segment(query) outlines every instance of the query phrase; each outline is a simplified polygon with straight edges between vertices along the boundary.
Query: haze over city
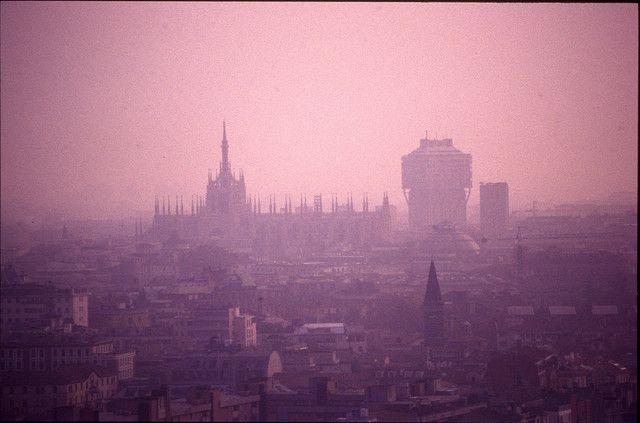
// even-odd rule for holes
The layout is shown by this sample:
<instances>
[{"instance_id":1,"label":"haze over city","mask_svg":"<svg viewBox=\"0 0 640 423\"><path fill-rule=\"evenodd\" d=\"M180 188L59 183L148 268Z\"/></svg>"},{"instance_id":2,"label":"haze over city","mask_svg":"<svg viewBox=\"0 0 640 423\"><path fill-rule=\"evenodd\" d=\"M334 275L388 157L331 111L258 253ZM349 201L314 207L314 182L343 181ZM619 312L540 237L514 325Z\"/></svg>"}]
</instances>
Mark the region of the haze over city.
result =
<instances>
[{"instance_id":1,"label":"haze over city","mask_svg":"<svg viewBox=\"0 0 640 423\"><path fill-rule=\"evenodd\" d=\"M638 173L638 4L573 4L361 3L1 2L0 421L200 421L383 422L628 423L637 421Z\"/></svg>"},{"instance_id":2,"label":"haze over city","mask_svg":"<svg viewBox=\"0 0 640 423\"><path fill-rule=\"evenodd\" d=\"M470 206L478 205L480 181L509 181L511 209L530 207L532 200L551 204L605 199L616 190L637 193L638 7L631 4L334 4L127 3L3 2L1 12L1 115L2 219L29 218L54 211L66 218L114 218L152 215L154 195L203 195L208 168L219 168L222 121L226 120L232 168L244 170L248 195L322 194L360 197L365 191L378 202L385 190L398 210L407 209L401 188L400 157L418 146L421 138L452 138L456 147L473 156Z\"/></svg>"}]
</instances>

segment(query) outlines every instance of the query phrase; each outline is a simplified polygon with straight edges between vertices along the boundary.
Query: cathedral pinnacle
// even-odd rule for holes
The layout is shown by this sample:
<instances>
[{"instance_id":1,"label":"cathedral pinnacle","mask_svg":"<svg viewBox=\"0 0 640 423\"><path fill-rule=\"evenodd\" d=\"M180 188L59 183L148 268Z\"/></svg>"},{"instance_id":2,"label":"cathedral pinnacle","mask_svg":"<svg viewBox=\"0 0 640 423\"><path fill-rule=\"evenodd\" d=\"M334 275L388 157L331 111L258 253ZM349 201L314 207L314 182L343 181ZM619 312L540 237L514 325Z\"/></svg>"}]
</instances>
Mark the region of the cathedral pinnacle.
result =
<instances>
[{"instance_id":1,"label":"cathedral pinnacle","mask_svg":"<svg viewBox=\"0 0 640 423\"><path fill-rule=\"evenodd\" d=\"M228 147L229 149L226 133L226 124L224 120L223 121L223 129L222 150L222 154L221 173L228 173L230 169L229 170L228 151Z\"/></svg>"}]
</instances>

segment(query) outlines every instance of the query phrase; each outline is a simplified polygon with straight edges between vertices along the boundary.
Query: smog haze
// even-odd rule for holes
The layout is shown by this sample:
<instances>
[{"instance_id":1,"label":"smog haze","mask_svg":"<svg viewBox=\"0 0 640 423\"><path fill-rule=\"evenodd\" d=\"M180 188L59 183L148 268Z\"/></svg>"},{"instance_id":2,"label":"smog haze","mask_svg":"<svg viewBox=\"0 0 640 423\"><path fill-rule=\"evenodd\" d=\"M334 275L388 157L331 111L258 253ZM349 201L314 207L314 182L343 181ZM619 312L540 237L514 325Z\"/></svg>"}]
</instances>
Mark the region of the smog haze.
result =
<instances>
[{"instance_id":1,"label":"smog haze","mask_svg":"<svg viewBox=\"0 0 640 423\"><path fill-rule=\"evenodd\" d=\"M638 6L630 4L359 4L93 3L3 2L1 27L2 220L53 211L69 218L113 218L152 214L155 195L203 195L208 169L219 169L222 122L226 120L231 165L244 171L248 195L293 195L321 193L359 196L365 191L379 203L385 190L398 209L407 209L401 189L400 157L418 146L421 138L452 138L457 148L472 155L473 187L468 204L478 204L480 181L508 180L513 208L526 206L533 199L551 203L605 199L614 191L637 192L638 34Z\"/></svg>"}]
</instances>

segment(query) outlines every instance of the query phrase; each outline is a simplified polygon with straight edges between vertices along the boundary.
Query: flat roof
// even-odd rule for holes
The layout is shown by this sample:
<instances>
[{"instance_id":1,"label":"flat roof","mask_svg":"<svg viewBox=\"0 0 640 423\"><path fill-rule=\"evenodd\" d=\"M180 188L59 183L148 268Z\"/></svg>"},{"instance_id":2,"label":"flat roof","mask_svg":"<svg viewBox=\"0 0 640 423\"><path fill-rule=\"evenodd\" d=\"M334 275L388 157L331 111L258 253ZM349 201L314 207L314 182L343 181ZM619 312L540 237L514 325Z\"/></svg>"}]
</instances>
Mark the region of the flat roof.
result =
<instances>
[{"instance_id":1,"label":"flat roof","mask_svg":"<svg viewBox=\"0 0 640 423\"><path fill-rule=\"evenodd\" d=\"M532 306L508 306L507 311L509 315L534 315L534 310Z\"/></svg>"},{"instance_id":2,"label":"flat roof","mask_svg":"<svg viewBox=\"0 0 640 423\"><path fill-rule=\"evenodd\" d=\"M618 309L616 305L596 305L592 306L592 314L595 315L617 315L618 313Z\"/></svg>"},{"instance_id":3,"label":"flat roof","mask_svg":"<svg viewBox=\"0 0 640 423\"><path fill-rule=\"evenodd\" d=\"M551 315L577 315L576 311L575 306L549 306L549 311Z\"/></svg>"}]
</instances>

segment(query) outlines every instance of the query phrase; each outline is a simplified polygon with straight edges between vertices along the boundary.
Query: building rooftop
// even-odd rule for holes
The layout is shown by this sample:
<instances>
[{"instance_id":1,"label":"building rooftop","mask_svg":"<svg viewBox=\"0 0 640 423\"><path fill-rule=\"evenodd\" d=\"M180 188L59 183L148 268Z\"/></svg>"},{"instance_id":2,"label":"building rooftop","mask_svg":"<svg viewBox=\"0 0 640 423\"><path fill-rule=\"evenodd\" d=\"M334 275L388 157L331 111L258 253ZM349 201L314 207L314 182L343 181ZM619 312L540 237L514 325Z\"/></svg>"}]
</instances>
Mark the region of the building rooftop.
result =
<instances>
[{"instance_id":1,"label":"building rooftop","mask_svg":"<svg viewBox=\"0 0 640 423\"><path fill-rule=\"evenodd\" d=\"M507 311L509 315L516 316L524 316L522 315L533 316L534 314L534 310L532 306L508 306Z\"/></svg>"},{"instance_id":2,"label":"building rooftop","mask_svg":"<svg viewBox=\"0 0 640 423\"><path fill-rule=\"evenodd\" d=\"M307 323L296 329L296 334L319 333L332 333L341 334L345 333L344 323Z\"/></svg>"},{"instance_id":3,"label":"building rooftop","mask_svg":"<svg viewBox=\"0 0 640 423\"><path fill-rule=\"evenodd\" d=\"M551 315L577 315L576 311L575 306L549 306L549 311Z\"/></svg>"},{"instance_id":4,"label":"building rooftop","mask_svg":"<svg viewBox=\"0 0 640 423\"><path fill-rule=\"evenodd\" d=\"M454 154L465 154L460 151L453 146L453 140L449 138L441 139L427 139L425 138L420 140L420 147L408 154L422 155L424 154L431 155Z\"/></svg>"},{"instance_id":5,"label":"building rooftop","mask_svg":"<svg viewBox=\"0 0 640 423\"><path fill-rule=\"evenodd\" d=\"M592 314L595 315L617 315L618 313L618 307L615 305L596 305L592 306Z\"/></svg>"},{"instance_id":6,"label":"building rooftop","mask_svg":"<svg viewBox=\"0 0 640 423\"><path fill-rule=\"evenodd\" d=\"M29 371L7 372L2 375L2 386L31 386L54 385L58 386L73 383L81 382L85 380L93 373L100 377L111 376L117 376L118 372L115 368L103 367L87 365L73 365L50 371Z\"/></svg>"}]
</instances>

